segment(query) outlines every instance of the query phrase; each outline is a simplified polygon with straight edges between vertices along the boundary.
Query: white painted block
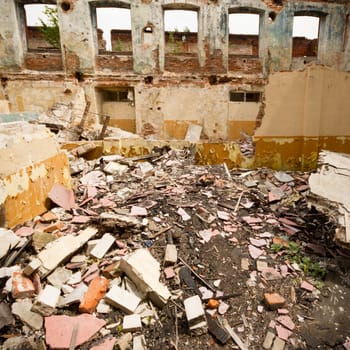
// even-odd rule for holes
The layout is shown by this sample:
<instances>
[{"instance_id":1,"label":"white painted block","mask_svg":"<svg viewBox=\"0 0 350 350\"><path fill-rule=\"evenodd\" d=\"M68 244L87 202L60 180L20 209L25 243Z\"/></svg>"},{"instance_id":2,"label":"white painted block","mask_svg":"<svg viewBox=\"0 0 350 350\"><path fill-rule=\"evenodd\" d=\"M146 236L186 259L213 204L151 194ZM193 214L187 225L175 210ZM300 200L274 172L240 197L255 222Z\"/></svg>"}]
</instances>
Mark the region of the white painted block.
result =
<instances>
[{"instance_id":1,"label":"white painted block","mask_svg":"<svg viewBox=\"0 0 350 350\"><path fill-rule=\"evenodd\" d=\"M128 315L124 316L123 321L123 332L133 332L138 331L142 329L141 319L140 315L136 314L130 314L132 315Z\"/></svg>"},{"instance_id":2,"label":"white painted block","mask_svg":"<svg viewBox=\"0 0 350 350\"><path fill-rule=\"evenodd\" d=\"M44 316L49 316L54 312L59 299L60 293L60 289L52 286L50 285L46 285L44 289L41 291L36 300L31 310L39 313Z\"/></svg>"},{"instance_id":3,"label":"white painted block","mask_svg":"<svg viewBox=\"0 0 350 350\"><path fill-rule=\"evenodd\" d=\"M138 305L141 301L141 299L135 295L123 289L116 285L114 285L107 294L106 294L104 298L106 302L116 307L129 314L132 314L136 309Z\"/></svg>"},{"instance_id":4,"label":"white painted block","mask_svg":"<svg viewBox=\"0 0 350 350\"><path fill-rule=\"evenodd\" d=\"M177 261L177 250L176 245L172 244L167 244L166 247L164 261L164 265L167 266L171 265L175 265Z\"/></svg>"},{"instance_id":5,"label":"white painted block","mask_svg":"<svg viewBox=\"0 0 350 350\"><path fill-rule=\"evenodd\" d=\"M103 257L107 252L113 244L115 241L115 237L108 233L107 233L103 235L103 236L92 250L90 254L91 255L99 259L103 258Z\"/></svg>"}]
</instances>

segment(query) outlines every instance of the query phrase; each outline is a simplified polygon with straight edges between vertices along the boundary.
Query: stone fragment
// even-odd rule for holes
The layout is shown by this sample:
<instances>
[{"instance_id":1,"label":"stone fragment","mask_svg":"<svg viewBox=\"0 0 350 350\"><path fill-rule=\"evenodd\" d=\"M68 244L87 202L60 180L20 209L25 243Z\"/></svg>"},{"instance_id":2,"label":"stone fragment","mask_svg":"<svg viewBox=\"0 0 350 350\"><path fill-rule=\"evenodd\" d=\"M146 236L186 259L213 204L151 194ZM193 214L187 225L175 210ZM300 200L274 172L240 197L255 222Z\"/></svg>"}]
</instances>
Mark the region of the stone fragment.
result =
<instances>
[{"instance_id":1,"label":"stone fragment","mask_svg":"<svg viewBox=\"0 0 350 350\"><path fill-rule=\"evenodd\" d=\"M115 344L117 340L117 339L113 337L114 338L109 338L104 340L101 344L91 347L90 350L113 350Z\"/></svg>"},{"instance_id":2,"label":"stone fragment","mask_svg":"<svg viewBox=\"0 0 350 350\"><path fill-rule=\"evenodd\" d=\"M150 253L147 249L139 249L127 256L122 258L120 262L120 268L134 283L141 292L146 293L153 303L159 307L163 307L170 297L170 293L166 286L165 286L159 282L160 274L160 264Z\"/></svg>"},{"instance_id":3,"label":"stone fragment","mask_svg":"<svg viewBox=\"0 0 350 350\"><path fill-rule=\"evenodd\" d=\"M0 243L1 241L0 248L0 259L6 255L12 248L16 246L20 240L20 238L16 235L15 235L13 231L2 228L0 228Z\"/></svg>"},{"instance_id":4,"label":"stone fragment","mask_svg":"<svg viewBox=\"0 0 350 350\"><path fill-rule=\"evenodd\" d=\"M1 346L1 350L37 350L26 336L13 336L5 341Z\"/></svg>"},{"instance_id":5,"label":"stone fragment","mask_svg":"<svg viewBox=\"0 0 350 350\"><path fill-rule=\"evenodd\" d=\"M34 272L38 270L41 265L41 263L39 259L36 258L32 260L31 261L24 269L23 272L24 275L29 276L33 274Z\"/></svg>"},{"instance_id":6,"label":"stone fragment","mask_svg":"<svg viewBox=\"0 0 350 350\"><path fill-rule=\"evenodd\" d=\"M0 279L7 277L11 277L13 274L13 273L17 271L17 272L21 270L20 266L18 265L13 265L15 266L8 267L4 267L0 268Z\"/></svg>"},{"instance_id":7,"label":"stone fragment","mask_svg":"<svg viewBox=\"0 0 350 350\"><path fill-rule=\"evenodd\" d=\"M97 277L90 282L88 289L85 294L79 306L79 311L83 313L86 312L86 313L90 313L94 312L99 302L103 297L105 294L108 288L109 280L103 277Z\"/></svg>"},{"instance_id":8,"label":"stone fragment","mask_svg":"<svg viewBox=\"0 0 350 350\"><path fill-rule=\"evenodd\" d=\"M295 329L295 325L291 318L289 316L285 315L277 318L277 321L286 328L292 331L293 330Z\"/></svg>"},{"instance_id":9,"label":"stone fragment","mask_svg":"<svg viewBox=\"0 0 350 350\"><path fill-rule=\"evenodd\" d=\"M50 316L55 310L59 299L60 293L60 289L52 286L50 285L46 285L44 289L41 291L33 305L32 310L33 311L39 313L44 316Z\"/></svg>"},{"instance_id":10,"label":"stone fragment","mask_svg":"<svg viewBox=\"0 0 350 350\"><path fill-rule=\"evenodd\" d=\"M264 251L258 248L253 245L250 244L248 247L248 249L250 256L254 259L256 259L264 253Z\"/></svg>"},{"instance_id":11,"label":"stone fragment","mask_svg":"<svg viewBox=\"0 0 350 350\"><path fill-rule=\"evenodd\" d=\"M275 334L270 331L268 331L265 337L263 344L263 348L266 349L270 349L273 343L275 336Z\"/></svg>"},{"instance_id":12,"label":"stone fragment","mask_svg":"<svg viewBox=\"0 0 350 350\"><path fill-rule=\"evenodd\" d=\"M288 339L293 333L289 330L282 326L276 325L276 329L278 337L283 340L287 341Z\"/></svg>"},{"instance_id":13,"label":"stone fragment","mask_svg":"<svg viewBox=\"0 0 350 350\"><path fill-rule=\"evenodd\" d=\"M60 300L59 305L59 307L62 307L70 305L76 303L80 303L83 298L85 294L88 289L87 285L83 283L81 283L69 294Z\"/></svg>"},{"instance_id":14,"label":"stone fragment","mask_svg":"<svg viewBox=\"0 0 350 350\"><path fill-rule=\"evenodd\" d=\"M266 267L261 273L262 277L266 280L268 281L277 280L281 279L282 277L280 273L272 267Z\"/></svg>"},{"instance_id":15,"label":"stone fragment","mask_svg":"<svg viewBox=\"0 0 350 350\"><path fill-rule=\"evenodd\" d=\"M35 292L35 288L31 280L23 275L21 272L17 271L13 273L12 282L12 295L14 299L18 299L31 298L34 294Z\"/></svg>"},{"instance_id":16,"label":"stone fragment","mask_svg":"<svg viewBox=\"0 0 350 350\"><path fill-rule=\"evenodd\" d=\"M265 260L259 259L256 262L256 267L259 272L261 272L267 268L268 268L268 264Z\"/></svg>"},{"instance_id":17,"label":"stone fragment","mask_svg":"<svg viewBox=\"0 0 350 350\"><path fill-rule=\"evenodd\" d=\"M294 180L293 177L292 177L286 173L281 171L276 171L274 174L274 176L277 180L281 182L286 183L290 182Z\"/></svg>"},{"instance_id":18,"label":"stone fragment","mask_svg":"<svg viewBox=\"0 0 350 350\"><path fill-rule=\"evenodd\" d=\"M164 261L164 266L175 265L177 261L177 250L176 245L172 244L167 244L166 247Z\"/></svg>"},{"instance_id":19,"label":"stone fragment","mask_svg":"<svg viewBox=\"0 0 350 350\"><path fill-rule=\"evenodd\" d=\"M272 349L270 350L284 350L285 346L285 341L277 337L276 336Z\"/></svg>"},{"instance_id":20,"label":"stone fragment","mask_svg":"<svg viewBox=\"0 0 350 350\"><path fill-rule=\"evenodd\" d=\"M33 245L36 252L38 252L43 248L49 243L57 239L57 237L53 234L45 232L38 231L34 233L32 238L33 240Z\"/></svg>"},{"instance_id":21,"label":"stone fragment","mask_svg":"<svg viewBox=\"0 0 350 350\"><path fill-rule=\"evenodd\" d=\"M218 308L218 313L221 315L225 314L228 310L230 306L226 303L222 301L221 301Z\"/></svg>"},{"instance_id":22,"label":"stone fragment","mask_svg":"<svg viewBox=\"0 0 350 350\"><path fill-rule=\"evenodd\" d=\"M63 208L66 210L69 210L75 207L75 200L73 191L60 184L54 184L52 188L48 194L48 196L54 203Z\"/></svg>"},{"instance_id":23,"label":"stone fragment","mask_svg":"<svg viewBox=\"0 0 350 350\"><path fill-rule=\"evenodd\" d=\"M129 347L129 345L133 339L132 334L130 333L124 333L117 341L117 345L118 345L120 350L127 350Z\"/></svg>"},{"instance_id":24,"label":"stone fragment","mask_svg":"<svg viewBox=\"0 0 350 350\"><path fill-rule=\"evenodd\" d=\"M136 314L133 314L129 315L125 315L123 319L123 332L133 332L140 331L142 328L141 318L140 315Z\"/></svg>"},{"instance_id":25,"label":"stone fragment","mask_svg":"<svg viewBox=\"0 0 350 350\"><path fill-rule=\"evenodd\" d=\"M103 236L97 243L95 247L91 250L90 255L91 255L99 259L103 258L103 257L107 252L113 244L115 241L115 237L108 233L107 233L103 235Z\"/></svg>"},{"instance_id":26,"label":"stone fragment","mask_svg":"<svg viewBox=\"0 0 350 350\"><path fill-rule=\"evenodd\" d=\"M8 304L4 302L3 302L1 303L0 304L0 330L5 326L14 323L14 319L10 308Z\"/></svg>"},{"instance_id":27,"label":"stone fragment","mask_svg":"<svg viewBox=\"0 0 350 350\"><path fill-rule=\"evenodd\" d=\"M206 316L202 304L201 300L197 294L184 300L184 305L187 319L190 331L195 335L205 334L208 330Z\"/></svg>"},{"instance_id":28,"label":"stone fragment","mask_svg":"<svg viewBox=\"0 0 350 350\"><path fill-rule=\"evenodd\" d=\"M47 278L48 281L54 286L59 288L70 279L72 275L72 271L69 270L63 267L59 267L53 271Z\"/></svg>"},{"instance_id":29,"label":"stone fragment","mask_svg":"<svg viewBox=\"0 0 350 350\"><path fill-rule=\"evenodd\" d=\"M147 344L144 335L138 335L133 338L133 349L131 350L147 350Z\"/></svg>"},{"instance_id":30,"label":"stone fragment","mask_svg":"<svg viewBox=\"0 0 350 350\"><path fill-rule=\"evenodd\" d=\"M179 208L177 212L181 217L183 221L187 221L191 219L191 216L187 214L187 213L184 209L180 208Z\"/></svg>"},{"instance_id":31,"label":"stone fragment","mask_svg":"<svg viewBox=\"0 0 350 350\"><path fill-rule=\"evenodd\" d=\"M38 254L38 258L39 258L42 264L39 270L42 275L46 274L50 272L56 268L59 264L81 247L90 239L97 233L97 229L89 227L76 236L68 235L61 237L47 245L45 249Z\"/></svg>"},{"instance_id":32,"label":"stone fragment","mask_svg":"<svg viewBox=\"0 0 350 350\"><path fill-rule=\"evenodd\" d=\"M46 341L47 345L54 349L69 349L74 328L78 330L77 331L75 346L77 347L86 342L102 328L106 323L105 321L89 314L84 314L77 316L55 315L45 318Z\"/></svg>"},{"instance_id":33,"label":"stone fragment","mask_svg":"<svg viewBox=\"0 0 350 350\"><path fill-rule=\"evenodd\" d=\"M123 289L116 285L115 284L105 296L105 301L110 304L116 307L129 314L132 314L136 309L141 300L140 298L133 294Z\"/></svg>"},{"instance_id":34,"label":"stone fragment","mask_svg":"<svg viewBox=\"0 0 350 350\"><path fill-rule=\"evenodd\" d=\"M168 279L174 278L175 276L175 272L173 268L172 267L168 267L164 269L165 278Z\"/></svg>"},{"instance_id":35,"label":"stone fragment","mask_svg":"<svg viewBox=\"0 0 350 350\"><path fill-rule=\"evenodd\" d=\"M30 327L34 329L39 330L42 328L43 322L43 317L40 315L36 313L31 311L32 306L32 302L28 299L24 299L19 301L12 304L12 313L20 318L22 322L23 322Z\"/></svg>"},{"instance_id":36,"label":"stone fragment","mask_svg":"<svg viewBox=\"0 0 350 350\"><path fill-rule=\"evenodd\" d=\"M285 302L285 300L282 296L277 293L265 293L264 296L264 300L266 304L271 310L275 310L279 308L284 306Z\"/></svg>"}]
</instances>

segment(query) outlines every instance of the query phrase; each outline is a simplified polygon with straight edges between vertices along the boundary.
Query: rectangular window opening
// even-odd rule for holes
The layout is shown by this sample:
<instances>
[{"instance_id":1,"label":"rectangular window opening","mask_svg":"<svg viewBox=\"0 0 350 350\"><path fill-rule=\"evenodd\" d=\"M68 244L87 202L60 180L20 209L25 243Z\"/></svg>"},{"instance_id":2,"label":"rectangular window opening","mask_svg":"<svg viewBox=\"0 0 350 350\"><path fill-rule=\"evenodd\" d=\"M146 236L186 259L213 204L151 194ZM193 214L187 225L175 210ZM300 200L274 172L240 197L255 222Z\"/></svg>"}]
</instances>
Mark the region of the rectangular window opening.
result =
<instances>
[{"instance_id":1,"label":"rectangular window opening","mask_svg":"<svg viewBox=\"0 0 350 350\"><path fill-rule=\"evenodd\" d=\"M45 4L28 4L24 5L25 23L25 32L28 51L39 51L60 50L60 40L57 9L57 6L49 3Z\"/></svg>"},{"instance_id":2,"label":"rectangular window opening","mask_svg":"<svg viewBox=\"0 0 350 350\"><path fill-rule=\"evenodd\" d=\"M293 38L292 57L317 57L318 53L319 32L319 28L320 18L316 16L297 15L299 16L294 16L293 23Z\"/></svg>"},{"instance_id":3,"label":"rectangular window opening","mask_svg":"<svg viewBox=\"0 0 350 350\"><path fill-rule=\"evenodd\" d=\"M130 9L114 7L97 7L96 10L97 37L99 53L114 52L128 54L132 53L132 43L131 20L131 16Z\"/></svg>"},{"instance_id":4,"label":"rectangular window opening","mask_svg":"<svg viewBox=\"0 0 350 350\"><path fill-rule=\"evenodd\" d=\"M230 94L230 102L260 102L261 100L261 92L241 92L231 91Z\"/></svg>"},{"instance_id":5,"label":"rectangular window opening","mask_svg":"<svg viewBox=\"0 0 350 350\"><path fill-rule=\"evenodd\" d=\"M165 48L166 54L197 54L198 30L198 15L197 11L191 10L169 10L164 10Z\"/></svg>"},{"instance_id":6,"label":"rectangular window opening","mask_svg":"<svg viewBox=\"0 0 350 350\"><path fill-rule=\"evenodd\" d=\"M233 55L246 56L259 56L259 37L260 15L252 13L229 13L229 54Z\"/></svg>"}]
</instances>

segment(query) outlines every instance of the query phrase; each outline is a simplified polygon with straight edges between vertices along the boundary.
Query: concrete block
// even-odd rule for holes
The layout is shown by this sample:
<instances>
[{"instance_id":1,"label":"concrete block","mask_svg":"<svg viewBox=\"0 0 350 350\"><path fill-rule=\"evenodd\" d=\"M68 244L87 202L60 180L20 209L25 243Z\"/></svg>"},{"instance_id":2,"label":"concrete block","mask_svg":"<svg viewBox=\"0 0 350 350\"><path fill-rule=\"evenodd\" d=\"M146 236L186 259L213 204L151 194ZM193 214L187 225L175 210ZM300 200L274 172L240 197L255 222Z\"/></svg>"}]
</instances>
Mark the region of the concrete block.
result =
<instances>
[{"instance_id":1,"label":"concrete block","mask_svg":"<svg viewBox=\"0 0 350 350\"><path fill-rule=\"evenodd\" d=\"M115 241L115 237L108 233L107 233L103 235L103 236L98 242L95 247L94 247L90 253L90 255L91 255L99 259L101 259L107 252L113 244Z\"/></svg>"},{"instance_id":2,"label":"concrete block","mask_svg":"<svg viewBox=\"0 0 350 350\"><path fill-rule=\"evenodd\" d=\"M23 273L24 275L29 276L33 274L34 272L38 270L41 265L41 263L39 259L35 258L24 268Z\"/></svg>"},{"instance_id":3,"label":"concrete block","mask_svg":"<svg viewBox=\"0 0 350 350\"><path fill-rule=\"evenodd\" d=\"M136 314L133 314L129 315L125 315L123 319L123 332L133 332L140 331L142 328L141 318L140 315Z\"/></svg>"},{"instance_id":4,"label":"concrete block","mask_svg":"<svg viewBox=\"0 0 350 350\"><path fill-rule=\"evenodd\" d=\"M30 298L34 295L35 291L35 289L34 285L30 279L26 277L20 272L15 272L13 273L12 282L12 295L14 299L19 299Z\"/></svg>"},{"instance_id":5,"label":"concrete block","mask_svg":"<svg viewBox=\"0 0 350 350\"><path fill-rule=\"evenodd\" d=\"M50 285L46 285L44 289L41 291L32 307L32 311L39 313L44 316L50 316L55 310L59 299L60 293L60 289L57 288Z\"/></svg>"},{"instance_id":6,"label":"concrete block","mask_svg":"<svg viewBox=\"0 0 350 350\"><path fill-rule=\"evenodd\" d=\"M167 244L166 247L164 261L164 266L175 265L177 261L177 250L176 245L172 244Z\"/></svg>"},{"instance_id":7,"label":"concrete block","mask_svg":"<svg viewBox=\"0 0 350 350\"><path fill-rule=\"evenodd\" d=\"M95 310L100 300L102 299L106 292L108 287L109 282L107 278L101 277L97 277L90 282L88 289L85 294L79 306L79 311L83 313L85 312L88 313L93 313Z\"/></svg>"},{"instance_id":8,"label":"concrete block","mask_svg":"<svg viewBox=\"0 0 350 350\"><path fill-rule=\"evenodd\" d=\"M48 244L45 249L38 254L38 258L39 258L42 264L41 269L40 267L39 272L43 275L48 273L55 269L59 264L71 255L80 248L91 238L97 233L97 229L89 227L76 236L69 235L61 237L54 241Z\"/></svg>"},{"instance_id":9,"label":"concrete block","mask_svg":"<svg viewBox=\"0 0 350 350\"><path fill-rule=\"evenodd\" d=\"M273 345L272 350L284 350L285 346L285 341L277 337L276 337Z\"/></svg>"},{"instance_id":10,"label":"concrete block","mask_svg":"<svg viewBox=\"0 0 350 350\"><path fill-rule=\"evenodd\" d=\"M135 295L123 289L116 285L115 284L105 296L105 301L110 304L116 307L129 314L132 314L136 309L138 305L141 301L141 299Z\"/></svg>"},{"instance_id":11,"label":"concrete block","mask_svg":"<svg viewBox=\"0 0 350 350\"><path fill-rule=\"evenodd\" d=\"M133 349L131 350L147 350L147 346L146 341L144 335L138 335L133 338Z\"/></svg>"},{"instance_id":12,"label":"concrete block","mask_svg":"<svg viewBox=\"0 0 350 350\"><path fill-rule=\"evenodd\" d=\"M19 301L12 304L12 313L20 318L22 322L23 322L27 325L33 329L39 330L42 328L43 322L43 317L40 315L36 313L31 311L32 306L32 302L28 299L24 299Z\"/></svg>"},{"instance_id":13,"label":"concrete block","mask_svg":"<svg viewBox=\"0 0 350 350\"><path fill-rule=\"evenodd\" d=\"M195 334L198 335L206 333L208 329L207 326L207 322L204 310L202 304L201 300L197 294L184 300L184 303L186 315L189 326L190 331Z\"/></svg>"},{"instance_id":14,"label":"concrete block","mask_svg":"<svg viewBox=\"0 0 350 350\"><path fill-rule=\"evenodd\" d=\"M263 348L266 349L270 349L273 343L275 336L275 334L270 331L268 331L265 337L263 344Z\"/></svg>"},{"instance_id":15,"label":"concrete block","mask_svg":"<svg viewBox=\"0 0 350 350\"><path fill-rule=\"evenodd\" d=\"M153 257L147 249L138 249L133 253L121 259L120 264L120 268L135 284L141 291L146 292L148 296L154 304L160 307L164 306L171 295L167 287L159 282L160 274L160 266L157 260L153 258Z\"/></svg>"},{"instance_id":16,"label":"concrete block","mask_svg":"<svg viewBox=\"0 0 350 350\"><path fill-rule=\"evenodd\" d=\"M13 231L2 228L0 228L0 239L1 243L0 248L0 258L4 257L10 250L11 249L16 246L20 240L20 238L16 235L15 235ZM1 195L2 197L1 188L1 180L0 183L0 206L1 204Z\"/></svg>"}]
</instances>

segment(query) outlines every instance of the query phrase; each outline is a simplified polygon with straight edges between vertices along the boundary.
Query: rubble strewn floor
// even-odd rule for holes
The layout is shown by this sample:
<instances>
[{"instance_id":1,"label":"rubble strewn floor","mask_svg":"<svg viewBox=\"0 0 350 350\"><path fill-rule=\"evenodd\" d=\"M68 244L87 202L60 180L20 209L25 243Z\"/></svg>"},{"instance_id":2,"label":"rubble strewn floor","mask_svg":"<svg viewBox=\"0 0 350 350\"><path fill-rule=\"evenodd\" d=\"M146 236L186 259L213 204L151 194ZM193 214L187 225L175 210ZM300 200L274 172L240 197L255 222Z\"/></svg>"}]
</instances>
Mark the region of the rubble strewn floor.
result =
<instances>
[{"instance_id":1,"label":"rubble strewn floor","mask_svg":"<svg viewBox=\"0 0 350 350\"><path fill-rule=\"evenodd\" d=\"M110 155L91 162L71 156L74 192L56 185L50 193L52 210L12 231L0 229L6 249L1 249L2 263L0 270L2 289L0 312L1 341L3 349L116 349L205 349L350 349L349 318L350 312L348 266L350 258L345 250L335 245L333 238L336 226L335 218L318 211L309 200L308 173L277 172L267 169L246 170L240 169L229 170L224 166L195 166L190 150L178 151L160 148L157 153L141 160Z\"/></svg>"}]
</instances>

